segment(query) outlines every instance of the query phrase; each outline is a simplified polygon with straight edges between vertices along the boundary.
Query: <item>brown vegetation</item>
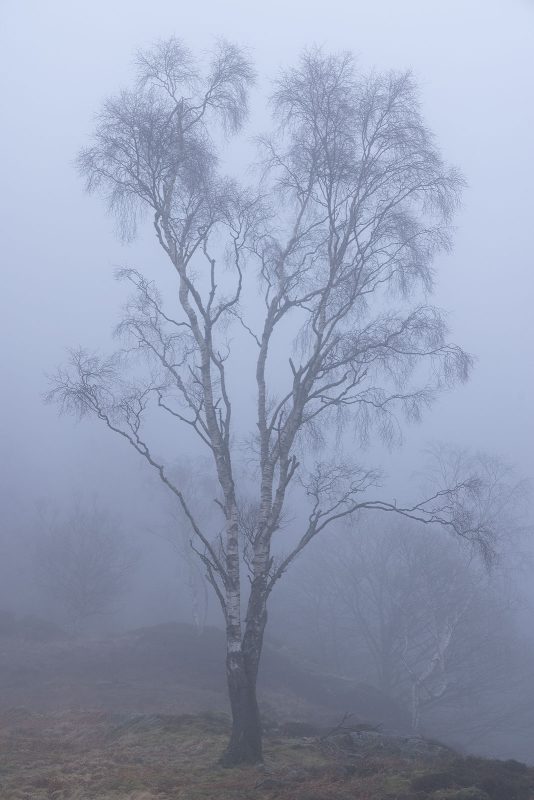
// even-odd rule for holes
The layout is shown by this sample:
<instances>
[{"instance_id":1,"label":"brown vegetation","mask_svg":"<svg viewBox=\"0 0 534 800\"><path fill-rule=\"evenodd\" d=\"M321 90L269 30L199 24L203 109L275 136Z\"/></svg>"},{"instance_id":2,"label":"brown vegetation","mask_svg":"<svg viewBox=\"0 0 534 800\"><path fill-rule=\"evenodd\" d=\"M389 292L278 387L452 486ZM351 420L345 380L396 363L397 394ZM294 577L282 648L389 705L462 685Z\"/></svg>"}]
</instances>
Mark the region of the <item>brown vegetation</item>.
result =
<instances>
[{"instance_id":1,"label":"brown vegetation","mask_svg":"<svg viewBox=\"0 0 534 800\"><path fill-rule=\"evenodd\" d=\"M38 714L20 708L0 714L0 800L172 800L363 800L529 800L534 789L534 770L516 762L501 762L470 758L464 759L442 747L428 746L427 752L392 748L376 734L376 742L370 746L371 737L334 737L289 737L270 732L266 737L264 766L223 769L216 762L227 740L230 719L224 715L133 715L91 711Z\"/></svg>"}]
</instances>

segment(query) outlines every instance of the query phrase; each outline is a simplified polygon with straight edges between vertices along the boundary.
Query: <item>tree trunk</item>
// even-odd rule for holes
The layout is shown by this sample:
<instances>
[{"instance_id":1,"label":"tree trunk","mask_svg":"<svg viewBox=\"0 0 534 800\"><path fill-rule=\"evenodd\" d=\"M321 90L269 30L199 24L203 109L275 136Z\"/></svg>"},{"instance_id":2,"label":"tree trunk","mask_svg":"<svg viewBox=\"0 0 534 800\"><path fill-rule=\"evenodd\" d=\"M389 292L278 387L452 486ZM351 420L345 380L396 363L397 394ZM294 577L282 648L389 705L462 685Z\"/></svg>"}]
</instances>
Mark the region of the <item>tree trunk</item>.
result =
<instances>
[{"instance_id":1,"label":"tree trunk","mask_svg":"<svg viewBox=\"0 0 534 800\"><path fill-rule=\"evenodd\" d=\"M420 694L418 681L414 680L412 683L411 700L411 725L412 729L415 733L419 733L420 725Z\"/></svg>"},{"instance_id":2,"label":"tree trunk","mask_svg":"<svg viewBox=\"0 0 534 800\"><path fill-rule=\"evenodd\" d=\"M256 764L262 762L262 731L260 715L256 695L257 669L248 660L241 649L239 652L229 652L227 658L227 676L228 690L232 716L232 728L230 740L226 750L221 759L223 765L229 767L241 764Z\"/></svg>"},{"instance_id":3,"label":"tree trunk","mask_svg":"<svg viewBox=\"0 0 534 800\"><path fill-rule=\"evenodd\" d=\"M262 748L262 728L256 693L257 678L267 618L265 595L265 577L263 575L253 580L248 605L243 641L238 643L229 636L227 656L227 683L232 716L232 731L229 744L221 760L223 766L234 766L240 764L254 764L261 763L263 759Z\"/></svg>"}]
</instances>

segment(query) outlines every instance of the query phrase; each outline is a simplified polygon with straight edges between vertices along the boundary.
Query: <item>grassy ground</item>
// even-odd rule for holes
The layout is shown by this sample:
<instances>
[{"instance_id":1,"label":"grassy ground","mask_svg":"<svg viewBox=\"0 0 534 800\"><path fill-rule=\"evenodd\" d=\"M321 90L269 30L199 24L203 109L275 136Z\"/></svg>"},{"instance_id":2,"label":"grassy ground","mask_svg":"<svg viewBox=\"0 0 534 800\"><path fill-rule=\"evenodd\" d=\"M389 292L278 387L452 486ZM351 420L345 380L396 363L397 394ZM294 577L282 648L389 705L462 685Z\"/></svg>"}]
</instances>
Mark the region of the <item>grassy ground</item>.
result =
<instances>
[{"instance_id":1,"label":"grassy ground","mask_svg":"<svg viewBox=\"0 0 534 800\"><path fill-rule=\"evenodd\" d=\"M6 800L172 800L375 800L423 800L427 798L459 800L526 800L534 796L534 771L514 762L499 762L460 758L444 750L422 758L378 751L364 753L344 748L342 739L322 741L318 738L292 738L278 734L265 737L265 766L225 770L216 764L227 738L228 722L224 716L120 715L107 712L68 712L39 714L20 709L0 714L0 799Z\"/></svg>"}]
</instances>

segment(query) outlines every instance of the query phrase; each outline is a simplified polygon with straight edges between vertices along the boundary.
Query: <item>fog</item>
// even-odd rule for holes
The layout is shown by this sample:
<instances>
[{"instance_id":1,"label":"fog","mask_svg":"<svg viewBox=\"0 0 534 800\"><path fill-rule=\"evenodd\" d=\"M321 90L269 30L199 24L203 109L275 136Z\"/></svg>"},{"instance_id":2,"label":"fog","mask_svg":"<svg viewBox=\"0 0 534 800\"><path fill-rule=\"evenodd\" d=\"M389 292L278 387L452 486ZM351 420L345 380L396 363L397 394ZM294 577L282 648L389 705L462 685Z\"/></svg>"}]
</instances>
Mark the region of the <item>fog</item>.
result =
<instances>
[{"instance_id":1,"label":"fog","mask_svg":"<svg viewBox=\"0 0 534 800\"><path fill-rule=\"evenodd\" d=\"M43 401L53 375L72 346L105 355L118 347L112 336L129 291L112 277L118 267L135 268L157 282L165 297L173 298L174 284L150 220L141 222L137 236L125 244L102 196L86 194L74 162L81 148L89 145L102 101L132 83L134 53L172 35L182 39L194 54L206 54L221 37L245 49L259 77L251 91L250 116L236 138L222 144L222 168L246 183L253 180L254 138L271 126L266 99L281 69L295 66L303 49L317 45L327 53L352 52L362 74L410 70L418 88L422 114L446 163L459 168L468 183L453 221L453 251L437 253L433 304L444 310L453 341L475 358L469 381L444 390L418 423L402 423L402 440L390 446L371 435L364 462L384 470L382 497L408 507L429 487L429 447L441 442L451 459L461 451L488 467L504 495L495 562L489 571L475 546L411 521L396 529L389 513L381 523L374 513L344 520L297 559L274 590L269 607L266 665L260 669L265 705L274 715L285 663L335 681L349 680L392 698L392 707L343 707L343 700L333 701L332 720L346 711L395 727L413 728L470 751L534 762L534 647L530 525L533 518L528 483L534 478L533 357L534 337L532 247L534 4L528 0L361 1L244 3L113 2L76 3L2 0L0 36L3 159L1 203L2 234L0 474L1 523L0 610L6 629L17 619L38 619L65 631L70 641L106 641L149 626L184 622L200 635L211 626L224 630L224 618L202 563L190 547L191 529L178 502L133 449L94 418L80 420ZM334 565L352 560L360 587L378 567L369 554L381 535L421 543L420 549L408 543L383 581L388 591L417 574L454 575L466 600L455 618L461 628L449 680L462 690L440 706L442 683L432 683L436 699L415 712L407 683L428 656L418 631L405 632L414 663L404 649L405 677L379 679L378 657L362 631L372 618L349 614L351 578ZM209 456L190 432L179 434L151 421L155 444L199 508L199 518L214 537L219 532L216 479ZM99 583L100 606L84 616L63 603L61 554L75 546L65 532L78 531L78 544L109 529L98 545L104 570L114 563L109 584ZM254 346L232 334L230 384L235 391L235 438L255 430L256 385L242 377L253 370ZM30 683L15 690L7 679L3 708L13 705L52 709L69 706L57 686L48 699ZM279 553L296 543L308 513L302 486L288 496L282 528L288 533ZM289 327L275 341L274 387L289 374ZM291 718L312 718L313 704L291 685ZM30 648L21 655L11 633L2 639L3 658L41 658ZM244 454L236 471L251 495L257 490L252 467ZM473 647L495 661L494 675L480 674ZM212 706L224 709L224 646L220 658L221 686ZM204 711L210 700L203 697L197 707L169 702L170 710ZM350 429L345 429L341 445L330 437L327 447L352 450ZM262 300L247 294L244 300L253 314L263 313ZM335 618L340 642L322 648ZM338 577L321 589L325 563ZM434 621L450 613L450 597L437 610ZM107 705L97 694L86 701L89 706ZM411 552L427 552L424 566ZM95 557L90 546L82 560Z\"/></svg>"}]
</instances>

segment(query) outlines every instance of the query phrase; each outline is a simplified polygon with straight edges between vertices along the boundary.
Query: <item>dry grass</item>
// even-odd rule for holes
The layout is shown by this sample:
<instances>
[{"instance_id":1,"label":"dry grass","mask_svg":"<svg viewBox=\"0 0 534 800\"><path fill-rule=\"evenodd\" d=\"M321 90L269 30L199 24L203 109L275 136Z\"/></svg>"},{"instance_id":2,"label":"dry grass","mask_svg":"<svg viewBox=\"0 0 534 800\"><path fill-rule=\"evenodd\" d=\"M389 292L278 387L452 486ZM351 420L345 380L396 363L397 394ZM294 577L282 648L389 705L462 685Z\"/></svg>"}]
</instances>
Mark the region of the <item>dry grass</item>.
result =
<instances>
[{"instance_id":1,"label":"dry grass","mask_svg":"<svg viewBox=\"0 0 534 800\"><path fill-rule=\"evenodd\" d=\"M36 714L20 709L2 714L0 718L0 798L7 800L177 800L232 800L275 797L296 800L339 800L386 797L392 779L408 784L411 767L391 759L388 763L371 758L348 763L328 752L315 740L266 738L265 766L227 770L216 764L227 738L227 719L221 715L183 716L122 716L101 712L64 712L56 714ZM408 770L403 782L402 769Z\"/></svg>"},{"instance_id":2,"label":"dry grass","mask_svg":"<svg viewBox=\"0 0 534 800\"><path fill-rule=\"evenodd\" d=\"M534 770L517 763L464 758L443 750L439 755L410 757L383 751L365 752L342 749L334 743L312 738L265 737L265 765L231 770L219 768L217 760L223 750L228 734L228 719L223 715L129 715L98 711L45 713L32 713L23 708L0 714L0 800L427 800L528 800L534 796Z\"/></svg>"}]
</instances>

